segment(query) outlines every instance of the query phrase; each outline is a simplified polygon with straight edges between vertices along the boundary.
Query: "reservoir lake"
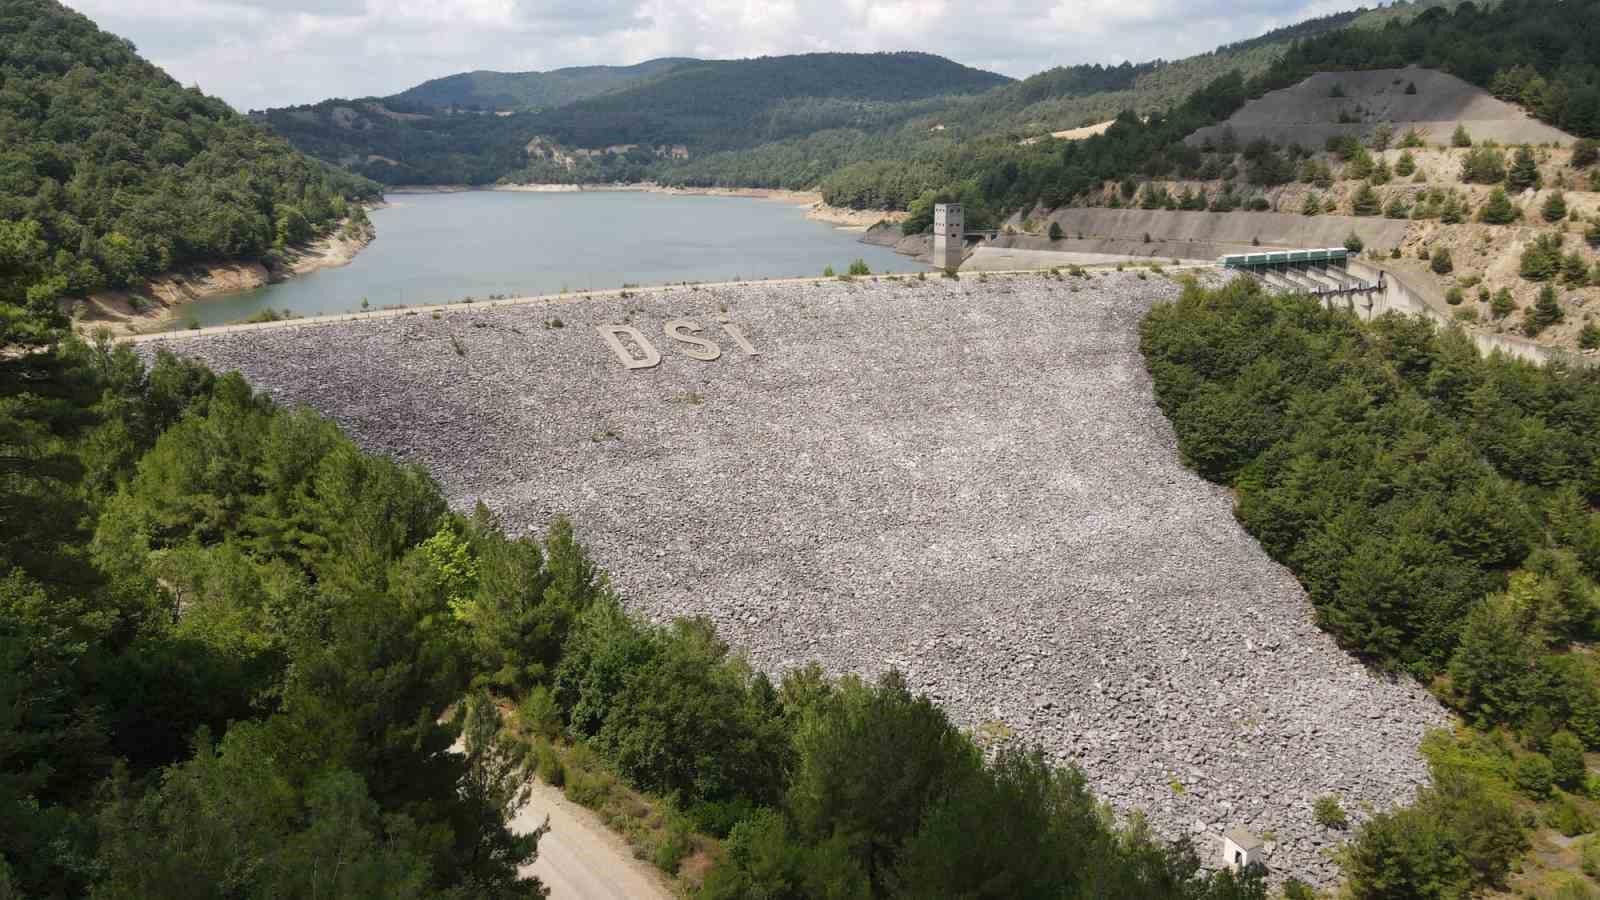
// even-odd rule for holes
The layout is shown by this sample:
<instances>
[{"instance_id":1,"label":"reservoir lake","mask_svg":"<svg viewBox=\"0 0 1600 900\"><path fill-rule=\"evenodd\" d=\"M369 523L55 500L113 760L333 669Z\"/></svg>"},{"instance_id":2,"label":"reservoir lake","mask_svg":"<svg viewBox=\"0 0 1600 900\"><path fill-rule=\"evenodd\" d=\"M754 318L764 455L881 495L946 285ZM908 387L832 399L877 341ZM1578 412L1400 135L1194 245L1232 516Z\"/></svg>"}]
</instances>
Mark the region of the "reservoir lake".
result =
<instances>
[{"instance_id":1,"label":"reservoir lake","mask_svg":"<svg viewBox=\"0 0 1600 900\"><path fill-rule=\"evenodd\" d=\"M372 308L443 303L498 295L519 296L668 283L820 275L827 265L842 273L859 257L875 272L911 272L928 268L889 249L859 243L859 233L810 220L793 204L752 198L661 194L639 191L541 192L473 192L391 195L388 206L370 212L378 237L347 266L320 270L258 289L201 300L179 309L176 324L218 325L238 321L267 308L308 316L359 311L364 297Z\"/></svg>"}]
</instances>

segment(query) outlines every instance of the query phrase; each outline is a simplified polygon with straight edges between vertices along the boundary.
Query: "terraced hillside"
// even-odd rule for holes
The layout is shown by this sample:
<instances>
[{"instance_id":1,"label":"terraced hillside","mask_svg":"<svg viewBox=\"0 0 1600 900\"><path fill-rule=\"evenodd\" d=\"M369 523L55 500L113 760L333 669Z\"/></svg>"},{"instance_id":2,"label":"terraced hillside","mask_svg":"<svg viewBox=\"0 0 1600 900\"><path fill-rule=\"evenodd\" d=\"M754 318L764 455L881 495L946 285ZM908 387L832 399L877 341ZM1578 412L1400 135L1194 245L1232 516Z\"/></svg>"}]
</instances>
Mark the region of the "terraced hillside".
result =
<instances>
[{"instance_id":1,"label":"terraced hillside","mask_svg":"<svg viewBox=\"0 0 1600 900\"><path fill-rule=\"evenodd\" d=\"M1240 824L1270 837L1273 872L1330 883L1336 868L1323 853L1339 836L1313 821L1313 800L1334 793L1358 816L1408 799L1426 771L1416 748L1425 729L1448 720L1418 685L1374 677L1314 626L1305 593L1237 525L1228 494L1183 467L1137 350L1137 324L1151 303L1178 290L1165 279L1113 273L1066 281L1037 276L735 285L373 316L355 321L161 338L172 349L242 373L281 402L308 404L337 420L367 448L427 464L459 508L483 500L519 533L566 511L635 607L655 618L706 614L762 668L778 671L815 657L834 671L874 673L892 666L989 739L1014 734L1084 768L1096 791L1125 810L1145 809L1162 833L1194 837L1209 860L1221 832ZM654 368L627 370L594 328L627 323L649 337L664 359ZM709 363L679 354L661 327L679 316L704 325L722 355ZM731 320L759 355L745 354L717 323Z\"/></svg>"}]
</instances>

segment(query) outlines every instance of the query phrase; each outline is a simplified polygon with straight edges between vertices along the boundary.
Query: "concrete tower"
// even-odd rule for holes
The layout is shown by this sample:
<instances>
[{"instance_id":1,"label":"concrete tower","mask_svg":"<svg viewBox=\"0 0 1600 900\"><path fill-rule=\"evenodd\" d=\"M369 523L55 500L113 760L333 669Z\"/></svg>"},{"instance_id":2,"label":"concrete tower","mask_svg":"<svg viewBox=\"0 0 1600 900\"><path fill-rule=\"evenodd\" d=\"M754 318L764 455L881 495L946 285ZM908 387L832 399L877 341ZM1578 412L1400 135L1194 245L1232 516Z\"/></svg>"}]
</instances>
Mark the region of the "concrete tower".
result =
<instances>
[{"instance_id":1,"label":"concrete tower","mask_svg":"<svg viewBox=\"0 0 1600 900\"><path fill-rule=\"evenodd\" d=\"M961 205L957 203L935 204L933 232L933 264L940 269L956 269L961 265L964 254L964 213Z\"/></svg>"}]
</instances>

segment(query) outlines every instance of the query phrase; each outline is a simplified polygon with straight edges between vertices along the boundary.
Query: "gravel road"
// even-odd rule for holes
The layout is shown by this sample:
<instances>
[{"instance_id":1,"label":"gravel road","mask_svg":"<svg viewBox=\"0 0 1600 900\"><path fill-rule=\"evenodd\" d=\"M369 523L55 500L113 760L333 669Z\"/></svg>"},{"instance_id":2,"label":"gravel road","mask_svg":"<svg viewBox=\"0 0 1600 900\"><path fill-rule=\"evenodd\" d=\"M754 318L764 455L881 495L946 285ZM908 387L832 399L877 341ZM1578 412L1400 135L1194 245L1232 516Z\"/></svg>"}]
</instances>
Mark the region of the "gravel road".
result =
<instances>
[{"instance_id":1,"label":"gravel road","mask_svg":"<svg viewBox=\"0 0 1600 900\"><path fill-rule=\"evenodd\" d=\"M524 834L535 830L548 820L552 829L540 838L538 860L524 868L520 874L537 876L548 889L551 900L672 900L672 893L659 872L645 862L635 859L625 841L607 828L595 813L565 799L560 789L535 781L531 786L531 797L509 824L514 833Z\"/></svg>"},{"instance_id":2,"label":"gravel road","mask_svg":"<svg viewBox=\"0 0 1600 900\"><path fill-rule=\"evenodd\" d=\"M1209 863L1223 831L1240 824L1267 838L1272 871L1328 885L1338 873L1323 851L1342 837L1312 821L1314 799L1335 792L1356 818L1409 798L1426 774L1417 746L1426 729L1450 720L1420 687L1368 673L1314 626L1305 593L1235 522L1228 493L1183 468L1137 349L1137 324L1151 304L1178 292L1169 280L1129 272L1055 281L1041 275L690 287L237 333L172 337L167 346L243 374L284 403L306 403L341 423L364 447L427 465L459 509L482 499L518 533L566 512L637 611L655 618L704 613L758 665L775 672L815 658L832 671L873 675L894 665L967 726L1006 730L1084 768L1097 792L1123 810L1143 809L1162 834L1193 837ZM655 368L626 369L595 328L624 322L639 329L663 357ZM662 330L673 318L692 318L721 349L714 362L688 358ZM727 317L760 355L745 355L717 324Z\"/></svg>"}]
</instances>

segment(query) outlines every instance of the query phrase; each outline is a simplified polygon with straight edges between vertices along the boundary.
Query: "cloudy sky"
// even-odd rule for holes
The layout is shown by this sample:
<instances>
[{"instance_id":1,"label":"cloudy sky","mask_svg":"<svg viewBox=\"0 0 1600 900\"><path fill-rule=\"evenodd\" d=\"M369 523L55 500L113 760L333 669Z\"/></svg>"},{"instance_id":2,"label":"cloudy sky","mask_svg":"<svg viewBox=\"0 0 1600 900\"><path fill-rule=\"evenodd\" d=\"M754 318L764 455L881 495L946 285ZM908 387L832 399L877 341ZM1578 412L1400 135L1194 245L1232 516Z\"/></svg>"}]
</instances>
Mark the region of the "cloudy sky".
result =
<instances>
[{"instance_id":1,"label":"cloudy sky","mask_svg":"<svg viewBox=\"0 0 1600 900\"><path fill-rule=\"evenodd\" d=\"M1060 64L1178 58L1303 19L1361 5L1353 0L812 0L255 0L64 0L103 27L133 41L144 54L185 84L195 84L243 109L311 102L335 96L387 95L437 76L475 69L526 71L587 64L627 64L666 55L723 58L816 51L927 50L973 66L1020 77Z\"/></svg>"}]
</instances>

